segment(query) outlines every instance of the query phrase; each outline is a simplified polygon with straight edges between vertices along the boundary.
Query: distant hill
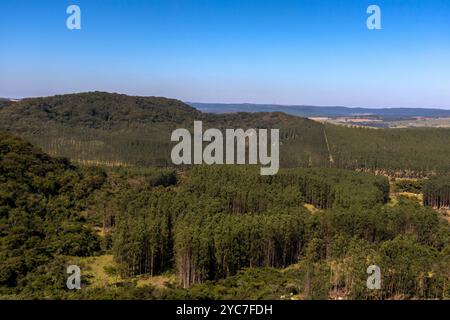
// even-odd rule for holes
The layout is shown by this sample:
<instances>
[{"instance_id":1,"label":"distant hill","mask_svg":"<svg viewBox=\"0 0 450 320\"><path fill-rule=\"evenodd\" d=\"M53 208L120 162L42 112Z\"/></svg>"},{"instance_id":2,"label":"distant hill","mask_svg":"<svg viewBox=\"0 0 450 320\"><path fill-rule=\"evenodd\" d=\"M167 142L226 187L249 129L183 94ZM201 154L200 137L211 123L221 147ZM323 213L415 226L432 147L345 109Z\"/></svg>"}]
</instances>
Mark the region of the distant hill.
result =
<instances>
[{"instance_id":1,"label":"distant hill","mask_svg":"<svg viewBox=\"0 0 450 320\"><path fill-rule=\"evenodd\" d=\"M195 118L201 113L179 101L165 98L153 97L133 97L125 95L99 92L87 93L61 95L43 98L30 98L7 104L12 107L7 112L11 122L18 126L30 127L36 125L38 129L51 124L61 124L71 126L81 126L91 128L122 128L141 124L170 122L175 123L180 123L187 119Z\"/></svg>"},{"instance_id":2,"label":"distant hill","mask_svg":"<svg viewBox=\"0 0 450 320\"><path fill-rule=\"evenodd\" d=\"M359 170L367 170L412 176L441 171L450 172L450 129L421 128L415 129L383 129L351 128L320 123L304 118L281 112L244 112L221 114L202 112L180 101L155 97L134 97L125 95L100 92L90 92L29 99L5 103L0 110L0 129L19 135L54 156L63 156L85 164L149 166L171 166L170 153L174 144L170 140L171 132L178 127L192 129L194 120L202 120L205 128L280 128L280 162L282 167L335 167Z\"/></svg>"},{"instance_id":3,"label":"distant hill","mask_svg":"<svg viewBox=\"0 0 450 320\"><path fill-rule=\"evenodd\" d=\"M265 104L230 104L208 103L188 103L192 106L203 112L217 113L248 112L282 112L293 115L305 117L328 117L333 118L338 117L373 116L383 120L403 120L412 119L416 117L450 117L450 110L440 109L412 108L384 108L380 109L364 108L353 108L337 106L324 107L318 106L275 105Z\"/></svg>"},{"instance_id":4,"label":"distant hill","mask_svg":"<svg viewBox=\"0 0 450 320\"><path fill-rule=\"evenodd\" d=\"M322 125L313 121L280 113L247 113L220 115L203 113L180 101L155 97L136 97L100 92L61 95L50 97L25 99L9 104L0 110L0 128L20 135L42 148L51 155L64 156L88 164L159 166L171 166L170 153L174 144L170 140L171 133L177 127L192 129L194 120L203 121L205 127L224 128L282 128L283 141L292 140L281 149L298 144L302 152L288 154L283 161L286 166L323 165L327 160L327 151L325 146Z\"/></svg>"}]
</instances>

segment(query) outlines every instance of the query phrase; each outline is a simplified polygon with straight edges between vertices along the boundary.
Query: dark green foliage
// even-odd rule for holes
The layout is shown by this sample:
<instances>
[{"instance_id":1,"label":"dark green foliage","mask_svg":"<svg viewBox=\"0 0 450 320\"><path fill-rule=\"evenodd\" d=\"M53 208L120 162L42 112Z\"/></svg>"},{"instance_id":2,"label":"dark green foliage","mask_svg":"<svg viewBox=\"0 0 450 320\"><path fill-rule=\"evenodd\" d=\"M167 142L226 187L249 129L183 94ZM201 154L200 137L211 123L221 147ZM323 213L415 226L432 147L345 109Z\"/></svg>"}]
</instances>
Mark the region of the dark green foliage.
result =
<instances>
[{"instance_id":1,"label":"dark green foliage","mask_svg":"<svg viewBox=\"0 0 450 320\"><path fill-rule=\"evenodd\" d=\"M215 282L207 282L204 284L197 284L191 287L188 292L189 298L194 299L214 299L212 300L223 299L229 300L238 299L256 300L263 299L286 300L290 299L295 295L303 293L304 283L307 274L302 269L293 269L284 272L273 268L249 268L239 272L237 275Z\"/></svg>"},{"instance_id":2,"label":"dark green foliage","mask_svg":"<svg viewBox=\"0 0 450 320\"><path fill-rule=\"evenodd\" d=\"M16 123L20 126L39 129L52 122L74 127L79 126L90 128L117 128L121 129L145 123L171 122L182 123L187 119L196 116L199 112L179 101L170 99L155 97L135 97L123 95L98 92L86 93L62 95L44 98L35 98L23 99L16 103L10 103L11 108L2 111L10 116L10 123ZM25 122L32 118L37 122Z\"/></svg>"},{"instance_id":3,"label":"dark green foliage","mask_svg":"<svg viewBox=\"0 0 450 320\"><path fill-rule=\"evenodd\" d=\"M121 196L121 204L120 213L115 220L115 227L113 237L113 251L118 262L123 264L122 274L129 276L148 273L152 275L159 273L170 267L173 251L172 217L170 209L170 203L173 198L170 193L166 192L162 189L155 190L151 192L130 190Z\"/></svg>"},{"instance_id":4,"label":"dark green foliage","mask_svg":"<svg viewBox=\"0 0 450 320\"><path fill-rule=\"evenodd\" d=\"M442 268L444 265L448 269L450 260L441 252L432 247L422 245L410 238L405 238L399 237L381 244L380 250L381 268L385 270L383 278L386 295L386 293L395 292L397 297L406 298L410 298L414 297L421 298L436 298L445 297L448 292L445 292L445 274Z\"/></svg>"},{"instance_id":5,"label":"dark green foliage","mask_svg":"<svg viewBox=\"0 0 450 320\"><path fill-rule=\"evenodd\" d=\"M178 192L154 192L144 200L133 195L134 202L127 198L123 201L127 206L118 218L115 240L119 260L127 265L126 274L132 275L149 272L161 272L165 261L169 261L170 257L161 257L159 252L169 253L167 246L170 237L170 232L174 232L175 260L182 283L186 287L206 279L216 279L232 275L242 268L254 266L285 267L297 261L304 245L304 221L309 215L303 207L305 201L325 208L334 206L341 207L349 207L351 203L367 207L383 204L387 197L388 181L384 178L338 170L306 169L295 169L283 170L275 177L261 177L256 167L201 166L193 168L189 173L188 181ZM356 194L350 190L359 183L361 192ZM131 243L137 246L132 250L127 244ZM169 229L172 223L176 226L173 230ZM165 240L157 240L158 235ZM142 262L139 257L146 257ZM138 239L130 238L138 235ZM160 267L154 267L162 262Z\"/></svg>"},{"instance_id":6,"label":"dark green foliage","mask_svg":"<svg viewBox=\"0 0 450 320\"><path fill-rule=\"evenodd\" d=\"M101 186L106 178L105 174L94 169L83 172L75 168L66 159L52 159L31 145L15 137L1 133L0 139L0 287L19 287L31 281L31 274L41 268L56 256L63 255L88 256L99 250L99 242L97 238L91 231L84 227L80 212L83 208L86 198L95 190Z\"/></svg>"},{"instance_id":7,"label":"dark green foliage","mask_svg":"<svg viewBox=\"0 0 450 320\"><path fill-rule=\"evenodd\" d=\"M377 129L348 127L331 125L325 125L326 131L334 161L334 165L340 168L364 170L380 172L394 176L419 177L433 173L448 173L450 169L449 155L450 151L450 129L430 128L398 129Z\"/></svg>"},{"instance_id":8,"label":"dark green foliage","mask_svg":"<svg viewBox=\"0 0 450 320\"><path fill-rule=\"evenodd\" d=\"M229 215L218 215L198 221L194 215L188 215L181 221L177 223L175 231L175 249L179 276L183 286L187 287L194 283L202 282L207 279L217 279L233 275L243 268L255 266L278 267L285 267L297 261L303 245L304 237L303 232L304 216L300 214L266 214L254 215L246 214L241 216Z\"/></svg>"},{"instance_id":9,"label":"dark green foliage","mask_svg":"<svg viewBox=\"0 0 450 320\"><path fill-rule=\"evenodd\" d=\"M389 193L389 183L386 178L367 174L357 173L345 170L317 169L291 169L284 170L275 176L268 178L283 185L291 185L298 186L307 203L313 204L319 208L324 209L335 207L343 207L348 208L356 205L360 205L366 208L370 208L378 204L386 203Z\"/></svg>"},{"instance_id":10,"label":"dark green foliage","mask_svg":"<svg viewBox=\"0 0 450 320\"><path fill-rule=\"evenodd\" d=\"M429 180L425 183L423 188L424 200L424 205L433 207L438 208L445 208L450 209L450 176L443 176L439 177L435 177Z\"/></svg>"},{"instance_id":11,"label":"dark green foliage","mask_svg":"<svg viewBox=\"0 0 450 320\"><path fill-rule=\"evenodd\" d=\"M163 98L149 97L132 97L124 95L95 92L91 93L77 94L41 98L25 99L10 105L0 110L0 129L11 131L24 137L41 147L49 154L68 157L74 160L89 164L102 164L115 165L126 164L167 166L170 154L170 132L177 126L197 116L199 112L178 101Z\"/></svg>"},{"instance_id":12,"label":"dark green foliage","mask_svg":"<svg viewBox=\"0 0 450 320\"><path fill-rule=\"evenodd\" d=\"M176 185L178 182L178 175L174 169L151 168L133 167L121 167L117 168L113 168L111 171L112 173L116 173L120 175L120 179L115 179L119 181L132 178L137 179L143 180L143 184L152 187L162 186L166 187Z\"/></svg>"},{"instance_id":13,"label":"dark green foliage","mask_svg":"<svg viewBox=\"0 0 450 320\"><path fill-rule=\"evenodd\" d=\"M425 182L424 180L420 180L402 179L396 179L395 182L395 191L398 192L406 192L418 194L422 192L423 186Z\"/></svg>"},{"instance_id":14,"label":"dark green foliage","mask_svg":"<svg viewBox=\"0 0 450 320\"><path fill-rule=\"evenodd\" d=\"M326 298L334 295L355 298L388 298L397 295L411 296L409 280L401 279L399 286L376 293L366 289L366 269L371 264L384 264L384 268L389 269L381 249L399 237L411 238L413 245L437 253L425 257L427 264L410 260L410 265L425 274L436 274L420 297L444 297L446 273L442 269L445 248L449 245L449 226L435 211L421 207L417 203L401 199L396 206L384 206L388 193L388 182L386 178L340 170L324 169L283 169L275 177L261 177L257 168L225 166L212 167L200 166L189 171L186 181L175 189L153 191L143 200L148 191L142 190L142 196L125 198L128 209L120 212L115 234L115 245L118 259L123 263L126 274L159 273L172 265L176 267L180 285L189 289L185 294L191 298L273 298L272 294L263 289L250 296L244 291L260 282L255 278L235 289L233 284L239 271L246 268L267 267L283 268L300 262L303 277L298 280L295 291L303 298ZM303 209L303 202L307 200L328 209L312 214ZM266 275L274 289L273 295L288 293ZM416 277L411 280L416 288L421 288L423 278ZM396 288L409 287L407 292ZM386 282L390 282L390 275L386 274ZM286 277L280 273L280 282ZM173 243L173 252L168 249Z\"/></svg>"}]
</instances>

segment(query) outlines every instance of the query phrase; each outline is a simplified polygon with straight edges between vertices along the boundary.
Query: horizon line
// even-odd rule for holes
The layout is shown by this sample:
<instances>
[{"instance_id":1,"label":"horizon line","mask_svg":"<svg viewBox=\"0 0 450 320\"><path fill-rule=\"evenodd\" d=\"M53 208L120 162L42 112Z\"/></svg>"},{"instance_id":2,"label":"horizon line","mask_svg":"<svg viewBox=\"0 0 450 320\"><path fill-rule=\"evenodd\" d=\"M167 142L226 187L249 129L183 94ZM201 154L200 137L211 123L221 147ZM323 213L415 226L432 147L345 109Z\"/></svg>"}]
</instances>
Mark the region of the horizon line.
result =
<instances>
[{"instance_id":1,"label":"horizon line","mask_svg":"<svg viewBox=\"0 0 450 320\"><path fill-rule=\"evenodd\" d=\"M432 110L441 110L450 111L450 107L388 107L384 106L380 107L369 107L337 105L325 105L303 104L291 104L269 103L240 102L200 102L183 100L183 99L165 96L153 95L142 95L130 94L112 91L92 90L94 91L86 91L63 93L59 93L50 95L30 96L25 96L21 98L13 97L14 98L0 96L0 99L5 99L11 101L18 101L26 99L41 98L46 98L50 97L67 95L91 93L103 93L124 95L134 97L155 97L171 99L177 100L189 105L194 104L228 105L244 105L265 106L288 107L307 107L330 108L362 109L380 110L384 109L388 110L397 109L409 109Z\"/></svg>"}]
</instances>

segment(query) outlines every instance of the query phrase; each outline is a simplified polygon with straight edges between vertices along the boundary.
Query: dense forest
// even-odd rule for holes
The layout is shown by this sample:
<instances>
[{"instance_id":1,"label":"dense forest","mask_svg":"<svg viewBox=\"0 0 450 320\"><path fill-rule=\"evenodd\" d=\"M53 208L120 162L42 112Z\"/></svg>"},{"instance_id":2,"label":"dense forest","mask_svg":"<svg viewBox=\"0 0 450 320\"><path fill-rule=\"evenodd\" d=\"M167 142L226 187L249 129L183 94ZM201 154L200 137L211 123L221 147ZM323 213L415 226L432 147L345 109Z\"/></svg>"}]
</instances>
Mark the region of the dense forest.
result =
<instances>
[{"instance_id":1,"label":"dense forest","mask_svg":"<svg viewBox=\"0 0 450 320\"><path fill-rule=\"evenodd\" d=\"M29 143L8 133L1 133L0 138L0 298L7 299L322 299L447 299L450 295L450 224L443 213L415 201L401 196L392 202L388 177L334 168L284 168L275 176L261 177L258 168L250 166L198 166L177 171L169 168L129 167L98 167L74 165L67 159L50 157ZM448 195L448 181L436 178L409 185L403 182L397 184L408 189L418 187L430 201L443 207L445 199L438 195ZM65 286L67 265L75 263L84 269L108 275L108 281L97 281L97 274L82 276L82 290L70 291ZM373 264L380 266L382 273L382 290L367 290L367 267ZM108 261L101 268L91 261ZM166 279L162 285L151 279Z\"/></svg>"},{"instance_id":2,"label":"dense forest","mask_svg":"<svg viewBox=\"0 0 450 320\"><path fill-rule=\"evenodd\" d=\"M100 240L85 224L85 220L80 213L85 206L87 197L104 183L106 177L105 173L92 169L81 170L70 164L68 160L51 158L28 143L7 134L0 134L0 288L10 287L31 289L39 286L56 275L51 272L54 263L59 257L68 255L85 256L91 255L100 249Z\"/></svg>"},{"instance_id":3,"label":"dense forest","mask_svg":"<svg viewBox=\"0 0 450 320\"><path fill-rule=\"evenodd\" d=\"M144 192L142 200L139 195L137 202L135 191L128 194L132 199L125 199L126 207L118 217L113 241L119 261L126 263L126 275L135 275L141 273L153 273L162 271L171 259L175 260L181 282L185 288L207 279L215 279L232 275L242 268L255 266L284 267L297 262L304 244L304 220L309 215L303 204L307 202L325 208L337 207L350 208L350 202L364 209L383 204L387 200L388 184L386 179L351 172L312 170L287 171L275 179L263 179L253 168L213 167L199 167L191 170L185 184L172 193L156 191L152 193ZM368 191L355 196L351 189L356 183ZM172 240L174 244L174 257L170 246ZM130 239L130 235L140 237Z\"/></svg>"},{"instance_id":4,"label":"dense forest","mask_svg":"<svg viewBox=\"0 0 450 320\"><path fill-rule=\"evenodd\" d=\"M432 174L445 174L449 172L450 161L448 161L450 152L450 129L430 128L398 129L349 128L344 126L326 125L326 130L335 165L341 168L355 170L365 170L373 172L381 172L393 176L418 178Z\"/></svg>"},{"instance_id":5,"label":"dense forest","mask_svg":"<svg viewBox=\"0 0 450 320\"><path fill-rule=\"evenodd\" d=\"M440 177L435 177L425 182L423 189L424 199L424 205L433 207L438 209L443 208L450 209L450 176L438 176Z\"/></svg>"},{"instance_id":6,"label":"dense forest","mask_svg":"<svg viewBox=\"0 0 450 320\"><path fill-rule=\"evenodd\" d=\"M0 103L0 129L19 135L41 148L50 155L67 157L79 163L90 165L129 166L148 166L171 167L170 154L173 144L169 141L172 130L179 127L192 129L194 120L202 120L205 128L280 128L280 163L282 167L330 167L388 174L392 176L419 178L444 173L450 173L450 163L447 158L450 153L450 129L417 128L413 129L374 129L326 125L303 118L276 112L215 114L203 113L177 100L152 97L137 97L99 92L93 92L40 98L33 98Z\"/></svg>"}]
</instances>

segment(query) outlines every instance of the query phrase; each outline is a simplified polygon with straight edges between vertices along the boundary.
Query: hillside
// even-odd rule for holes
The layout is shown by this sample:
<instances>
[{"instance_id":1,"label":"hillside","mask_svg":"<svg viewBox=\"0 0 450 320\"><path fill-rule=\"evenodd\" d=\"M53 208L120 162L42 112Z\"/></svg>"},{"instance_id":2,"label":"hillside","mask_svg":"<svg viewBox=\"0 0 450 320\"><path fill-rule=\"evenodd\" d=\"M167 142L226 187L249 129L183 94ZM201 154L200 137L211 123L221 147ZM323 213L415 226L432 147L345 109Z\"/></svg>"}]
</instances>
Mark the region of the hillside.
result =
<instances>
[{"instance_id":1,"label":"hillside","mask_svg":"<svg viewBox=\"0 0 450 320\"><path fill-rule=\"evenodd\" d=\"M63 270L62 261L58 258L63 255L78 256L89 256L100 249L99 238L86 227L81 212L85 207L88 196L105 182L105 174L92 170L83 171L75 167L65 159L54 159L45 154L37 148L19 138L0 132L0 296L2 288L13 288L18 290L26 286L30 288L41 288L47 286L51 289L56 280L65 277L61 273L51 274L55 270ZM62 282L56 284L56 288L64 287Z\"/></svg>"},{"instance_id":2,"label":"hillside","mask_svg":"<svg viewBox=\"0 0 450 320\"><path fill-rule=\"evenodd\" d=\"M8 105L0 110L0 128L19 135L39 146L51 155L64 156L80 162L117 165L170 166L170 152L173 145L170 140L171 132L178 127L192 129L194 120L204 121L204 127L227 128L282 128L282 140L289 141L288 145L281 147L282 151L297 145L300 151L282 158L285 165L289 166L314 164L323 165L327 158L321 124L280 113L249 113L222 115L205 114L179 101L169 99L152 97L132 97L124 95L95 92L41 98L25 99Z\"/></svg>"},{"instance_id":3,"label":"hillside","mask_svg":"<svg viewBox=\"0 0 450 320\"><path fill-rule=\"evenodd\" d=\"M420 176L426 174L450 171L450 129L423 128L411 129L371 129L351 128L319 123L303 118L279 112L234 113L222 114L203 113L177 100L152 97L138 97L98 92L93 92L41 98L26 99L16 102L7 102L0 110L0 129L20 135L38 146L51 155L67 157L75 161L87 164L117 165L158 166L162 167L171 166L170 152L174 144L170 140L171 132L178 127L192 129L194 120L202 120L205 128L279 128L281 133L280 162L283 167L307 167L312 166L345 168L386 172L392 174Z\"/></svg>"}]
</instances>

